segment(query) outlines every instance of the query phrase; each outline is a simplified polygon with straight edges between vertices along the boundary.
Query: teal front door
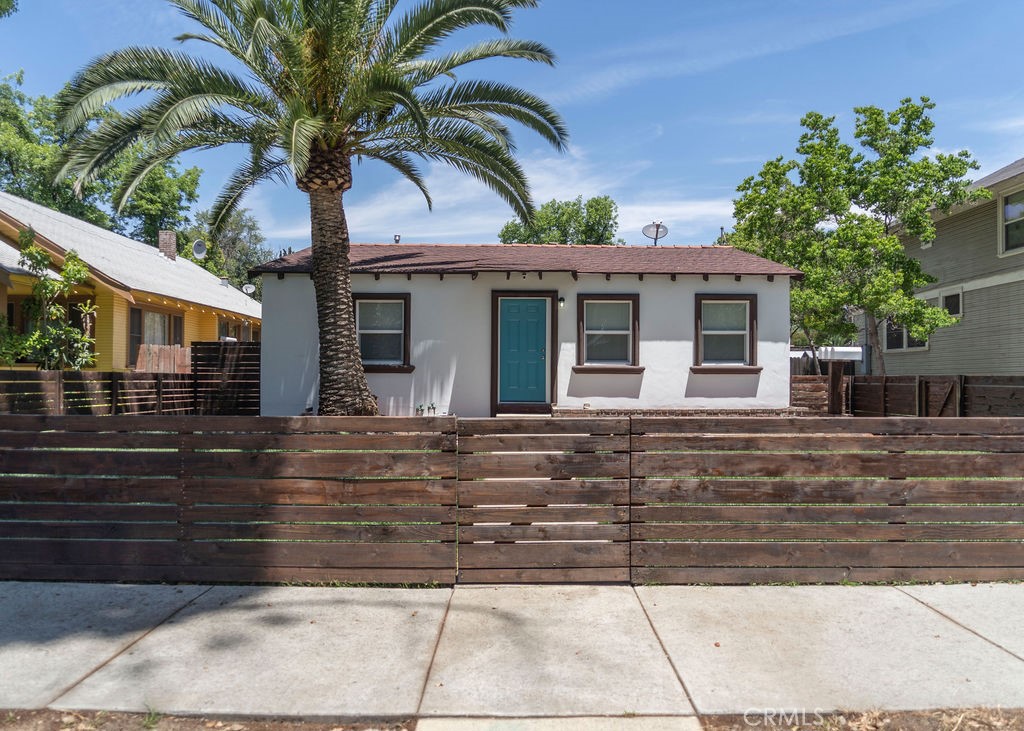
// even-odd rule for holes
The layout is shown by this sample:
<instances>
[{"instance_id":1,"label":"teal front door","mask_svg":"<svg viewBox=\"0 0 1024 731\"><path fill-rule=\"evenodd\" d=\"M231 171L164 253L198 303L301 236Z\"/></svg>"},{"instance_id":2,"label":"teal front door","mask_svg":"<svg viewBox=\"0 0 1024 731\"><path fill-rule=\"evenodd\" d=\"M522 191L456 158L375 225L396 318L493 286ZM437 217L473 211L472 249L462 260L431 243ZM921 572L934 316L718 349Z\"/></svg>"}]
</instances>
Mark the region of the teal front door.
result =
<instances>
[{"instance_id":1,"label":"teal front door","mask_svg":"<svg viewBox=\"0 0 1024 731\"><path fill-rule=\"evenodd\" d=\"M543 298L509 297L499 299L498 376L498 399L500 403L543 403L547 401L547 300Z\"/></svg>"}]
</instances>

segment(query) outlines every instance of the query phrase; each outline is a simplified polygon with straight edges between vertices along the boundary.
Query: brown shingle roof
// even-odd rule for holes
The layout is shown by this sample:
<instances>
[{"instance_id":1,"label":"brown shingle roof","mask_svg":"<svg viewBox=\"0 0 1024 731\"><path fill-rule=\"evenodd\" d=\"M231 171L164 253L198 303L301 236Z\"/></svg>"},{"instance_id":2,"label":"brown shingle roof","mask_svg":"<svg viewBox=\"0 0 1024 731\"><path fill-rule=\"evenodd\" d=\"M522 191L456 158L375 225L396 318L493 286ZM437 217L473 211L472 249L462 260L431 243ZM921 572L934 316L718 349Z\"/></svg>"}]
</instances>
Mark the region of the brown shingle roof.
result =
<instances>
[{"instance_id":1,"label":"brown shingle roof","mask_svg":"<svg viewBox=\"0 0 1024 731\"><path fill-rule=\"evenodd\" d=\"M573 272L583 274L704 274L801 276L800 271L728 246L589 246L498 244L474 245L446 244L351 244L350 259L354 273L410 273L537 272ZM311 249L305 249L266 263L253 269L251 273L307 273L311 271Z\"/></svg>"}]
</instances>

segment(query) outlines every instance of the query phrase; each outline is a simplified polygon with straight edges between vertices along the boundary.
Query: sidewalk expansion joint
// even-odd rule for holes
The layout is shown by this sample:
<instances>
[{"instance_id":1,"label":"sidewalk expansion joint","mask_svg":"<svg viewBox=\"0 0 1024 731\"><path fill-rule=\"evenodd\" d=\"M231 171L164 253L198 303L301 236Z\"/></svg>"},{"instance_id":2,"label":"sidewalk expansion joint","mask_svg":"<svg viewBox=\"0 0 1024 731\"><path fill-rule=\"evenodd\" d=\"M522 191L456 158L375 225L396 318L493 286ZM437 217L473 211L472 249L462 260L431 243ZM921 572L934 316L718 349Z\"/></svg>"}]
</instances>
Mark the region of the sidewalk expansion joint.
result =
<instances>
[{"instance_id":1,"label":"sidewalk expansion joint","mask_svg":"<svg viewBox=\"0 0 1024 731\"><path fill-rule=\"evenodd\" d=\"M935 613L957 626L972 634L1018 660L1024 662L1024 658L1011 650L1003 646L997 642L952 617L923 600L905 591L897 585L896 589L905 595L916 601Z\"/></svg>"},{"instance_id":2,"label":"sidewalk expansion joint","mask_svg":"<svg viewBox=\"0 0 1024 731\"><path fill-rule=\"evenodd\" d=\"M419 718L428 685L442 637L447 621L452 601L454 597L455 589L454 584L451 589L437 634L433 650L426 671L417 706L415 716Z\"/></svg>"},{"instance_id":3,"label":"sidewalk expansion joint","mask_svg":"<svg viewBox=\"0 0 1024 731\"><path fill-rule=\"evenodd\" d=\"M636 586L632 584L631 588L636 598L663 653L680 685L691 708L702 728L703 726L702 715L694 701L692 696L680 672L669 653L643 601L636 590Z\"/></svg>"},{"instance_id":4,"label":"sidewalk expansion joint","mask_svg":"<svg viewBox=\"0 0 1024 731\"><path fill-rule=\"evenodd\" d=\"M211 585L187 602L171 612L133 640L76 680L61 690L41 707L49 708L61 698L67 694L122 655L128 651L160 627L172 619L181 612L191 606L199 599L215 587Z\"/></svg>"}]
</instances>

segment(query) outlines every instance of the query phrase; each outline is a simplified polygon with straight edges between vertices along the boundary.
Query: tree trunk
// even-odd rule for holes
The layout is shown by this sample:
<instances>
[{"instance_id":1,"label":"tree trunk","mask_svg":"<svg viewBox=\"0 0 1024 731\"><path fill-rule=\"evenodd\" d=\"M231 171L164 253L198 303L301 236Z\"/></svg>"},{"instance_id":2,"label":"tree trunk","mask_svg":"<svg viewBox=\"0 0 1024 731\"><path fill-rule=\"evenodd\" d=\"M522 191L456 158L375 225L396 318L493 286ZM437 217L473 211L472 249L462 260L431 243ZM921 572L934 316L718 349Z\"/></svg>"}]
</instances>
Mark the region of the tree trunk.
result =
<instances>
[{"instance_id":1,"label":"tree trunk","mask_svg":"<svg viewBox=\"0 0 1024 731\"><path fill-rule=\"evenodd\" d=\"M298 186L308 192L310 200L312 247L312 276L315 290L319 339L319 415L374 415L378 413L376 402L368 386L362 364L356 330L352 298L349 255L350 241L342 202L343 192L351 186L350 166L345 164L341 181L302 180Z\"/></svg>"},{"instance_id":2,"label":"tree trunk","mask_svg":"<svg viewBox=\"0 0 1024 731\"><path fill-rule=\"evenodd\" d=\"M820 362L818 357L816 344L815 344L809 328L804 328L803 331L810 346L814 371L814 374L819 376L823 375Z\"/></svg>"},{"instance_id":3,"label":"tree trunk","mask_svg":"<svg viewBox=\"0 0 1024 731\"><path fill-rule=\"evenodd\" d=\"M878 375L885 376L884 354L883 353L878 332L878 322L872 313L865 313L865 328L872 351L872 357L877 356L877 361L879 369Z\"/></svg>"}]
</instances>

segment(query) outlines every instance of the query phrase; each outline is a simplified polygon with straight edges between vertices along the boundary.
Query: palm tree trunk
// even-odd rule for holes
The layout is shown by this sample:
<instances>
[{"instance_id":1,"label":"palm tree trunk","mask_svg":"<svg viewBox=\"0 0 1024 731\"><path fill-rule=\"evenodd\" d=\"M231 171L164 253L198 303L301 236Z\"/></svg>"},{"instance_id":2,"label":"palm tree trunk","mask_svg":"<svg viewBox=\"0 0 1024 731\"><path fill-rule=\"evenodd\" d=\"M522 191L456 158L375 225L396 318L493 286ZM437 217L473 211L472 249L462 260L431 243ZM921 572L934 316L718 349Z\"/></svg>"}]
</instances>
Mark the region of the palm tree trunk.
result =
<instances>
[{"instance_id":1,"label":"palm tree trunk","mask_svg":"<svg viewBox=\"0 0 1024 731\"><path fill-rule=\"evenodd\" d=\"M319 333L319 415L374 415L378 413L376 402L368 386L362 364L356 330L352 298L349 253L349 235L342 202L343 194L341 188L325 186L308 190L310 201L312 245L312 275L315 291Z\"/></svg>"}]
</instances>

